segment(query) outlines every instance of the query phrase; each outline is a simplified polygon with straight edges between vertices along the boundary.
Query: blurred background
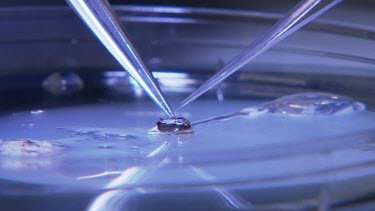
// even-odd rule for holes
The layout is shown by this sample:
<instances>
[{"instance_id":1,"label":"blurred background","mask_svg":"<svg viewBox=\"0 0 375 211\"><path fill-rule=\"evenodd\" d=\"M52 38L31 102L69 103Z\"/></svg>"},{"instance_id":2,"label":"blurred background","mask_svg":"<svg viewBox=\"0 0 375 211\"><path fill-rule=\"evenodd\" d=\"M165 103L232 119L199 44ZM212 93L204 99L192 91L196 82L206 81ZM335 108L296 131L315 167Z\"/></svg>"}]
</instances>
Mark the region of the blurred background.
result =
<instances>
[{"instance_id":1,"label":"blurred background","mask_svg":"<svg viewBox=\"0 0 375 211\"><path fill-rule=\"evenodd\" d=\"M2 1L0 11L0 86L1 110L15 109L38 105L42 107L91 102L99 99L131 99L137 92L139 97L143 94L134 90L137 85L122 73L114 74L110 71L122 71L117 63L64 1L20 1ZM295 5L299 1L260 1L111 1L115 9L148 68L155 72L177 72L188 73L191 80L176 78L181 76L160 74L156 76L167 82L160 85L167 92L188 94L265 31ZM317 90L353 95L364 101L373 103L374 85L373 87L375 47L374 2L361 0L346 0L312 23L286 39L226 80L227 85L231 81L239 82L247 88L235 89L238 96L275 97L300 91Z\"/></svg>"}]
</instances>

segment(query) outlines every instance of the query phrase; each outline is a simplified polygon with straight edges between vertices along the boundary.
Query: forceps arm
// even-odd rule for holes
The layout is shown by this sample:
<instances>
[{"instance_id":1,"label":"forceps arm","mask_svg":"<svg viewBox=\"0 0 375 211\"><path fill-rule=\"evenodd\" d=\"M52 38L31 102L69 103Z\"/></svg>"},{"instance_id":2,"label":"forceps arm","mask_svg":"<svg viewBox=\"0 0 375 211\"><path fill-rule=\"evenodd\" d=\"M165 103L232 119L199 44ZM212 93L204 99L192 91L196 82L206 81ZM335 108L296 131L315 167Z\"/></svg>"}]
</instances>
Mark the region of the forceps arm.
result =
<instances>
[{"instance_id":1,"label":"forceps arm","mask_svg":"<svg viewBox=\"0 0 375 211\"><path fill-rule=\"evenodd\" d=\"M156 81L141 60L127 35L125 33L122 29L118 21L107 0L66 0L75 11L94 33L108 50L122 66L146 92L155 103L170 117L174 117L174 114L164 97Z\"/></svg>"},{"instance_id":2,"label":"forceps arm","mask_svg":"<svg viewBox=\"0 0 375 211\"><path fill-rule=\"evenodd\" d=\"M180 108L191 102L228 77L256 57L282 40L308 23L315 18L331 8L341 2L343 0L304 0L298 4L283 18L278 22L265 34L256 40L254 42L219 71L210 78L182 102ZM330 2L311 15L312 10L323 2Z\"/></svg>"}]
</instances>

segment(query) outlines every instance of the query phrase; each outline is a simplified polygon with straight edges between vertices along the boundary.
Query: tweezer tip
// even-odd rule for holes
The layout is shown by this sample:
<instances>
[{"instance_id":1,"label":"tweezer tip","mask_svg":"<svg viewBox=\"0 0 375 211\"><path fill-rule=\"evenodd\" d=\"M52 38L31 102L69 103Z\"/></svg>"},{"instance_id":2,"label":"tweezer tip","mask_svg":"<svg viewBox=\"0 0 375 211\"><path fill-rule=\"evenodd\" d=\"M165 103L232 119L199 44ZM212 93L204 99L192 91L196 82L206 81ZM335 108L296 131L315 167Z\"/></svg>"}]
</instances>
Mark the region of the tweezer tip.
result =
<instances>
[{"instance_id":1,"label":"tweezer tip","mask_svg":"<svg viewBox=\"0 0 375 211\"><path fill-rule=\"evenodd\" d=\"M191 100L191 96L189 96L183 100L180 105L177 109L178 110L184 107L189 103L190 103L192 99Z\"/></svg>"},{"instance_id":2,"label":"tweezer tip","mask_svg":"<svg viewBox=\"0 0 375 211\"><path fill-rule=\"evenodd\" d=\"M173 111L168 105L168 103L167 105L165 102L164 107L162 107L165 113L171 118L175 118L175 115Z\"/></svg>"},{"instance_id":3,"label":"tweezer tip","mask_svg":"<svg viewBox=\"0 0 375 211\"><path fill-rule=\"evenodd\" d=\"M199 88L192 93L182 101L179 108L177 109L179 109L185 106L190 103L196 99L205 92L203 90L202 92L202 87Z\"/></svg>"},{"instance_id":4,"label":"tweezer tip","mask_svg":"<svg viewBox=\"0 0 375 211\"><path fill-rule=\"evenodd\" d=\"M176 109L178 110L186 106L186 103L182 102L181 105Z\"/></svg>"},{"instance_id":5,"label":"tweezer tip","mask_svg":"<svg viewBox=\"0 0 375 211\"><path fill-rule=\"evenodd\" d=\"M184 107L188 104L195 100L198 96L201 96L199 95L194 94L197 92L195 92L189 96L182 101L178 109L178 110L183 107Z\"/></svg>"}]
</instances>

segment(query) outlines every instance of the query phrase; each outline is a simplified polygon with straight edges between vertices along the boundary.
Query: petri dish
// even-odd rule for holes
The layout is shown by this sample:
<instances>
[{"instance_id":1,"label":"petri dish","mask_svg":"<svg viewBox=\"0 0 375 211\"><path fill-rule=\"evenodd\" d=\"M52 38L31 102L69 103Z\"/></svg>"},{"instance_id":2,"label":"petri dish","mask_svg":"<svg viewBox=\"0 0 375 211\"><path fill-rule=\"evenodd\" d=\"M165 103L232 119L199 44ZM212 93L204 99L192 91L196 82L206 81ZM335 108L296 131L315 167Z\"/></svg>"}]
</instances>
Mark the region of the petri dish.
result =
<instances>
[{"instance_id":1,"label":"petri dish","mask_svg":"<svg viewBox=\"0 0 375 211\"><path fill-rule=\"evenodd\" d=\"M339 6L270 50L197 101L176 112L180 116L185 117L192 122L194 133L186 134L151 133L157 121L165 116L147 97L137 85L114 61L70 10L64 7L32 7L25 10L13 8L3 11L10 19L1 21L4 26L13 20L9 35L5 37L8 55L15 53L7 60L1 59L1 91L4 104L0 119L0 183L0 209L107 210L364 210L371 206L374 192L374 138L375 134L374 91L374 29L370 22L371 10L349 3ZM183 98L203 82L249 43L273 24L288 8L247 10L219 8L129 6L119 5L114 7L129 32L147 65L151 68L172 106L176 108ZM43 29L50 33L33 34L22 27L31 22L37 30ZM353 20L344 15L349 9L353 15L360 14L361 20ZM20 62L15 62L15 58L25 58Z\"/></svg>"}]
</instances>

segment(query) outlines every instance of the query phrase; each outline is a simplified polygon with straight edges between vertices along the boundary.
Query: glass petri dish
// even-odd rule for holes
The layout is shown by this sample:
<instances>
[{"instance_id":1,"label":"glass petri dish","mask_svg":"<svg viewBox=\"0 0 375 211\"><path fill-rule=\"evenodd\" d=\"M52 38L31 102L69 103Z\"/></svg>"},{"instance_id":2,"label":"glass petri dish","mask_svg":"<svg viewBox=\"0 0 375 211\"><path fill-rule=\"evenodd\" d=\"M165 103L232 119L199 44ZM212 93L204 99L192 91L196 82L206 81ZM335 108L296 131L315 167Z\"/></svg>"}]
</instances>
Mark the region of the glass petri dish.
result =
<instances>
[{"instance_id":1,"label":"glass petri dish","mask_svg":"<svg viewBox=\"0 0 375 211\"><path fill-rule=\"evenodd\" d=\"M121 210L291 210L328 209L337 210L351 208L360 210L370 203L375 189L373 149L375 132L373 68L374 27L365 21L374 15L365 8L342 4L261 56L197 101L176 113L192 121L194 133L181 135L149 133L159 118L165 117L126 73L122 71L68 8L29 8L25 10L8 9L9 16L15 20L13 30L23 32L22 24L32 22L37 30L49 26L58 30L29 36L17 32L19 37L7 36L8 52L14 52L14 56L0 64L4 91L9 78L16 78L21 82L12 84L14 89L1 92L13 96L22 92L29 97L26 103L15 97L7 99L0 121L1 157L0 163L1 193L0 205L4 208L54 209ZM283 14L273 11L261 11L202 8L169 7L117 6L116 11L124 23L146 63L152 70L173 107L248 44L272 25ZM276 98L306 92L332 93L328 96L348 96L352 101L342 97L330 104L322 93L306 105L297 100L283 104L277 104ZM350 8L353 14L360 13L363 20L355 22L342 15ZM334 112L318 112L317 105L328 105ZM287 109L291 105L303 107L307 112L296 112ZM279 105L276 113L268 106L265 112L261 105ZM214 119L208 124L200 124L205 119ZM357 100L366 105L366 109L356 104ZM61 34L64 25L72 26ZM16 57L25 59L21 62L15 62ZM13 203L22 200L22 204Z\"/></svg>"}]
</instances>

